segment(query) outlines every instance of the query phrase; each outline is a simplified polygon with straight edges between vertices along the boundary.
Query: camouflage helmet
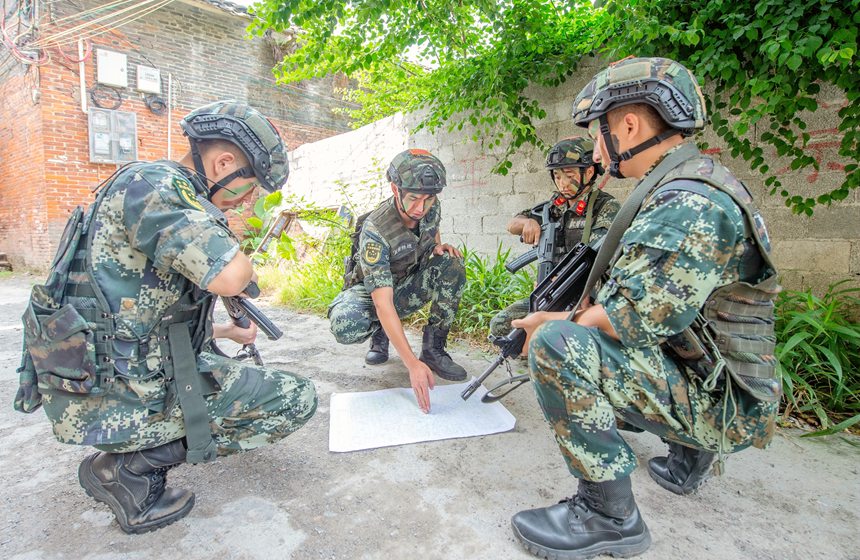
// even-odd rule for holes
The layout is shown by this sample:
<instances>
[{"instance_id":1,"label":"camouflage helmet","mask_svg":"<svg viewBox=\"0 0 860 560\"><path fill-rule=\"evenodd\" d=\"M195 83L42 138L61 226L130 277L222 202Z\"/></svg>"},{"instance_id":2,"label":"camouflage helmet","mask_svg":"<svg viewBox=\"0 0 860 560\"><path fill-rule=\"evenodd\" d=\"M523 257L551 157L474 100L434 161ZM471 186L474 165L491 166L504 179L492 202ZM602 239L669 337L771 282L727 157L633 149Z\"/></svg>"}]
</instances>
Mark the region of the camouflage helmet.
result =
<instances>
[{"instance_id":1,"label":"camouflage helmet","mask_svg":"<svg viewBox=\"0 0 860 560\"><path fill-rule=\"evenodd\" d=\"M546 168L550 170L571 167L589 167L596 164L593 160L594 142L587 138L577 136L567 138L560 141L551 148L547 155L546 164Z\"/></svg>"},{"instance_id":2,"label":"camouflage helmet","mask_svg":"<svg viewBox=\"0 0 860 560\"><path fill-rule=\"evenodd\" d=\"M640 103L653 107L671 128L679 130L686 137L703 128L707 121L704 99L696 79L688 69L673 60L664 58L635 58L631 57L617 62L598 73L575 98L572 115L575 124L586 128L590 121L597 119L613 109L631 104Z\"/></svg>"},{"instance_id":3,"label":"camouflage helmet","mask_svg":"<svg viewBox=\"0 0 860 560\"><path fill-rule=\"evenodd\" d=\"M226 140L236 145L246 156L250 164L250 168L245 168L220 181L225 185L237 176L248 177L255 176L265 190L271 193L278 190L286 183L289 173L287 148L275 126L257 110L243 103L231 99L212 103L196 109L183 118L180 124L185 134L189 137L198 173L202 172L202 164L196 142L211 140Z\"/></svg>"},{"instance_id":4,"label":"camouflage helmet","mask_svg":"<svg viewBox=\"0 0 860 560\"><path fill-rule=\"evenodd\" d=\"M392 161L387 172L387 179L402 190L418 194L438 194L446 185L446 169L440 160L424 149L409 149L396 155Z\"/></svg>"}]
</instances>

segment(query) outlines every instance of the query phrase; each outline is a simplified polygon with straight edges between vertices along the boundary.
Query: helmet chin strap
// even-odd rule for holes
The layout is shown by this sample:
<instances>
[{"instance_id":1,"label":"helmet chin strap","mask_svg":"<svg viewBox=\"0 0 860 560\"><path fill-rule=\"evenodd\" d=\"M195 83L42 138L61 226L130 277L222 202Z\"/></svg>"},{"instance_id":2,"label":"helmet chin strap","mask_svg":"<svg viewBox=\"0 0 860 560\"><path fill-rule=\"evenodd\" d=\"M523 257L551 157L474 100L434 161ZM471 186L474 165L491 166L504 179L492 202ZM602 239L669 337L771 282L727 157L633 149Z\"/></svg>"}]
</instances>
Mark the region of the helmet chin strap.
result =
<instances>
[{"instance_id":1,"label":"helmet chin strap","mask_svg":"<svg viewBox=\"0 0 860 560\"><path fill-rule=\"evenodd\" d=\"M206 174L199 148L196 141L190 140L192 158L196 172L207 184L211 183L212 187L208 189L207 199L211 202L215 194L226 187L226 185L238 177L248 178L254 176L254 170L250 167L242 167L218 181L214 181L208 178Z\"/></svg>"},{"instance_id":2,"label":"helmet chin strap","mask_svg":"<svg viewBox=\"0 0 860 560\"><path fill-rule=\"evenodd\" d=\"M579 173L579 177L578 181L579 185L575 194L569 196L564 194L561 190L557 190L558 194L568 200L572 200L582 195L586 190L594 185L598 176L596 166L592 165L594 172L591 179L586 183L584 179L585 171L590 168L586 167L578 167ZM554 169L549 172L553 181L553 185L557 187L555 184L555 177L553 174Z\"/></svg>"},{"instance_id":3,"label":"helmet chin strap","mask_svg":"<svg viewBox=\"0 0 860 560\"><path fill-rule=\"evenodd\" d=\"M633 158L637 154L677 134L682 134L680 129L671 128L619 154L616 151L611 135L607 116L604 114L599 117L600 129L610 160L609 173L612 177L619 178L626 178L620 170L620 163Z\"/></svg>"}]
</instances>

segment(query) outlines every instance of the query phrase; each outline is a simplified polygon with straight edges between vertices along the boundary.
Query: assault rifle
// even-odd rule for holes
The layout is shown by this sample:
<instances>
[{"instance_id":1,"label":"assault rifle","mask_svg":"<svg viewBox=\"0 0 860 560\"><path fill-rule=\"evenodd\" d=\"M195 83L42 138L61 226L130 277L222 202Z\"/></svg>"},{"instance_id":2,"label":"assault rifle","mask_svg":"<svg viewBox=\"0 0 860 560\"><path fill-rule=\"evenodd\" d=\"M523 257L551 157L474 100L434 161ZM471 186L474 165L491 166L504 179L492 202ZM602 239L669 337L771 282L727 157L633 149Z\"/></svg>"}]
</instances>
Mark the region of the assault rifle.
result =
<instances>
[{"instance_id":1,"label":"assault rifle","mask_svg":"<svg viewBox=\"0 0 860 560\"><path fill-rule=\"evenodd\" d=\"M254 305L248 299L237 296L228 297L222 296L222 301L228 314L231 318L234 324L242 328L249 328L251 320L265 333L269 340L278 340L284 333L273 323ZM234 358L240 360L251 357L256 365L264 365L254 343L244 345L240 353ZM245 288L245 293L252 297L257 297L260 293L256 283L252 282Z\"/></svg>"},{"instance_id":2,"label":"assault rifle","mask_svg":"<svg viewBox=\"0 0 860 560\"><path fill-rule=\"evenodd\" d=\"M562 232L563 227L560 217L556 219L552 215L553 208L558 206L566 201L565 197L557 196L535 207L529 212L533 216L541 218L541 232L538 245L525 253L507 263L505 267L508 272L513 274L525 266L537 260L538 264L538 273L537 277L538 283L546 278L553 269L553 259L558 246L559 236Z\"/></svg>"},{"instance_id":3,"label":"assault rifle","mask_svg":"<svg viewBox=\"0 0 860 560\"><path fill-rule=\"evenodd\" d=\"M602 238L592 246L581 243L574 247L538 285L529 297L530 312L545 311L555 312L572 311L580 300L588 278L589 273L594 264L598 249L602 242ZM499 355L480 376L473 381L461 394L462 400L467 400L498 366L504 363L509 373L509 378L493 386L481 399L486 403L495 402L523 384L529 381L528 375L513 376L507 359L521 355L526 339L526 332L522 329L513 329L508 335L500 337L491 337L491 341L501 349ZM498 392L503 386L513 385L503 392Z\"/></svg>"}]
</instances>

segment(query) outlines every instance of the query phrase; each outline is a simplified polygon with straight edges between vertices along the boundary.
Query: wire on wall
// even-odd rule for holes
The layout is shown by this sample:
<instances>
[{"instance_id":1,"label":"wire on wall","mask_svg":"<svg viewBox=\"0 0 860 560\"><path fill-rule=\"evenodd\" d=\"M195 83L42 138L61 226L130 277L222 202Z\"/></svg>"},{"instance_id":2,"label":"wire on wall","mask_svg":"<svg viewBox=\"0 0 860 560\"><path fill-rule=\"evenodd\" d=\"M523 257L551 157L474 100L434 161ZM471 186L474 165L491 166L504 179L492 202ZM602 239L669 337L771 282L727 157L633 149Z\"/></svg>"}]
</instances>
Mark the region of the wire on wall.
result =
<instances>
[{"instance_id":1,"label":"wire on wall","mask_svg":"<svg viewBox=\"0 0 860 560\"><path fill-rule=\"evenodd\" d=\"M89 97L91 101L96 107L113 110L118 109L122 104L123 100L121 92L117 88L111 87L102 84L98 84L89 89Z\"/></svg>"}]
</instances>

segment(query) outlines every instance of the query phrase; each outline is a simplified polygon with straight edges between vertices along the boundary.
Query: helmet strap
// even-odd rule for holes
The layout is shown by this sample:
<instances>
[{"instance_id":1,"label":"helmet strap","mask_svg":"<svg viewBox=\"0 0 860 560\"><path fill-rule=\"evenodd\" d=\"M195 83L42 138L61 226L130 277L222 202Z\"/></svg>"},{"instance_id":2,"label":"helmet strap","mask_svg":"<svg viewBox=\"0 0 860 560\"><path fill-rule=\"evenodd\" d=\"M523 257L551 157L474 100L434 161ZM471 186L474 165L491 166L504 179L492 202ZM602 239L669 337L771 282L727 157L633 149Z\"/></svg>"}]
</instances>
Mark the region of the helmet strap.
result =
<instances>
[{"instance_id":1,"label":"helmet strap","mask_svg":"<svg viewBox=\"0 0 860 560\"><path fill-rule=\"evenodd\" d=\"M189 138L189 142L191 147L192 158L196 173L208 184L212 185L209 189L207 199L211 202L215 194L219 191L226 188L226 185L238 177L248 178L255 175L253 167L248 166L240 168L218 181L214 181L208 178L206 174L199 148L197 142Z\"/></svg>"},{"instance_id":2,"label":"helmet strap","mask_svg":"<svg viewBox=\"0 0 860 560\"><path fill-rule=\"evenodd\" d=\"M607 115L604 114L599 117L600 129L609 156L610 162L609 172L612 177L619 178L624 178L623 174L620 170L620 162L631 159L636 155L645 150L673 136L682 132L680 129L671 128L619 154L618 154L612 141Z\"/></svg>"}]
</instances>

